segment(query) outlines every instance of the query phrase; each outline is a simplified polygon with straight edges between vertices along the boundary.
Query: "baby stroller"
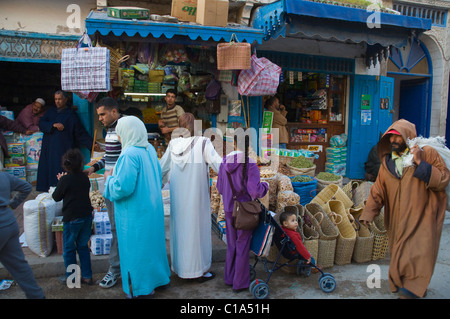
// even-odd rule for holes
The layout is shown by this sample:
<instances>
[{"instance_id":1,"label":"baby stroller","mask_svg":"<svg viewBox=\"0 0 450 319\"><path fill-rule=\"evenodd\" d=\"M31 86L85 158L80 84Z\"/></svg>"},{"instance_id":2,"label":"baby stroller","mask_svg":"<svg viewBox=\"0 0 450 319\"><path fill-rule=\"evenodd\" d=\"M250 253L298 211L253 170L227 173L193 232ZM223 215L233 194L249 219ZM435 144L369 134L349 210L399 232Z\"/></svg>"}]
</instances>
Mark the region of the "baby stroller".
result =
<instances>
[{"instance_id":1,"label":"baby stroller","mask_svg":"<svg viewBox=\"0 0 450 319\"><path fill-rule=\"evenodd\" d=\"M272 274L283 267L296 267L296 273L302 276L309 277L311 273L311 268L317 269L320 273L319 282L319 286L323 292L330 293L334 291L336 287L336 281L333 275L329 273L324 273L320 268L316 266L312 259L308 265L306 260L298 253L294 244L281 227L273 217L271 211L270 213L262 204L263 210L260 215L260 222L269 223L273 226L273 235L271 245L275 244L279 251L279 252L274 262L268 261L266 257L261 257L255 254L255 263L250 266L250 284L249 289L250 291L256 299L264 299L268 297L270 291L268 283ZM260 279L256 279L256 272L255 268L260 259L263 261L265 270L268 274L266 281ZM288 261L284 263L278 263L281 256L287 259Z\"/></svg>"}]
</instances>

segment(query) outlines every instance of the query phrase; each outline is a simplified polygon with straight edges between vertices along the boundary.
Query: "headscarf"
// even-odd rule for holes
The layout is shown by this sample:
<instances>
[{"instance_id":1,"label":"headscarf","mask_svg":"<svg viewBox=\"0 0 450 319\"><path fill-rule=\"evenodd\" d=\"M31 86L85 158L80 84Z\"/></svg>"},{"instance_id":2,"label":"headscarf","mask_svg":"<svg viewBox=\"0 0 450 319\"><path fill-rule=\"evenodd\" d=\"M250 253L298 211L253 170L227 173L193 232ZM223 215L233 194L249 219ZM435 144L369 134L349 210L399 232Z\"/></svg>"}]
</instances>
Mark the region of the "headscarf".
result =
<instances>
[{"instance_id":1,"label":"headscarf","mask_svg":"<svg viewBox=\"0 0 450 319\"><path fill-rule=\"evenodd\" d=\"M149 145L148 140L148 136L146 128L143 122L138 118L134 116L124 116L119 119L116 128L116 132L118 136L120 136L122 147L122 151L128 147L133 146L147 148Z\"/></svg>"}]
</instances>

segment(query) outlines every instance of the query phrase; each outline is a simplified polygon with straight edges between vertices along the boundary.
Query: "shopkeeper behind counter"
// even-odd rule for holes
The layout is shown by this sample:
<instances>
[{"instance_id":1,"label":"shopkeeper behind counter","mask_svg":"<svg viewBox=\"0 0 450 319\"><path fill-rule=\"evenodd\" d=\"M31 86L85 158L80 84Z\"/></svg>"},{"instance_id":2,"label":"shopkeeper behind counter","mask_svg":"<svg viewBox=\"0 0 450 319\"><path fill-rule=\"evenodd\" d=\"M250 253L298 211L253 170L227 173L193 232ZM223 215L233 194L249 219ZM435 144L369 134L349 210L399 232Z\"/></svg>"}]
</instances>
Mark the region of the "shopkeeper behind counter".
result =
<instances>
[{"instance_id":1,"label":"shopkeeper behind counter","mask_svg":"<svg viewBox=\"0 0 450 319\"><path fill-rule=\"evenodd\" d=\"M157 122L161 132L165 136L166 146L170 142L172 133L178 126L178 121L179 117L185 113L182 107L175 104L177 96L177 92L173 89L169 89L166 93L165 99L166 105L163 109L160 116L161 119Z\"/></svg>"}]
</instances>

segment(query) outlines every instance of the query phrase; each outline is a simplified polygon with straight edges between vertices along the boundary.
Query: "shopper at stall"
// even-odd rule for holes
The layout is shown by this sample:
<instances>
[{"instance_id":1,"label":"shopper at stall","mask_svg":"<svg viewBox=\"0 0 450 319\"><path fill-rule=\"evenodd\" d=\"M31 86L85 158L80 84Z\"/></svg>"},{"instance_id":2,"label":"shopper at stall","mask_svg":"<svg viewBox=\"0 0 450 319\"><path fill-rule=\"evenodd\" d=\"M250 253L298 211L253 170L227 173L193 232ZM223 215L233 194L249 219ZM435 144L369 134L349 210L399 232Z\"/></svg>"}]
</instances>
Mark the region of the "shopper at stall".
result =
<instances>
[{"instance_id":1,"label":"shopper at stall","mask_svg":"<svg viewBox=\"0 0 450 319\"><path fill-rule=\"evenodd\" d=\"M18 122L27 129L35 132L39 131L39 126L38 126L40 118L44 115L45 111L45 101L41 98L37 98L34 102L26 106L19 114L16 120Z\"/></svg>"},{"instance_id":2,"label":"shopper at stall","mask_svg":"<svg viewBox=\"0 0 450 319\"><path fill-rule=\"evenodd\" d=\"M185 113L182 107L176 104L177 92L173 89L167 90L165 98L166 104L161 113L160 118L158 125L161 131L165 138L167 145L170 141L172 132L178 127L178 122L181 115Z\"/></svg>"},{"instance_id":3,"label":"shopper at stall","mask_svg":"<svg viewBox=\"0 0 450 319\"><path fill-rule=\"evenodd\" d=\"M13 210L17 208L27 197L32 192L32 187L29 183L11 175L0 171L0 261L20 287L24 292L26 297L30 299L42 299L46 297L37 283L31 268L25 258L19 239L19 227L15 216ZM15 196L11 197L13 192Z\"/></svg>"},{"instance_id":4,"label":"shopper at stall","mask_svg":"<svg viewBox=\"0 0 450 319\"><path fill-rule=\"evenodd\" d=\"M1 131L12 131L18 133L29 135L33 133L31 130L28 130L21 125L21 124L16 122L9 119L4 116L0 115L0 171L4 166L4 158L9 158L10 156L8 152L8 149L6 140L4 136Z\"/></svg>"},{"instance_id":5,"label":"shopper at stall","mask_svg":"<svg viewBox=\"0 0 450 319\"><path fill-rule=\"evenodd\" d=\"M99 120L106 129L105 144L105 154L103 158L87 169L84 172L89 175L104 168L106 172L114 168L122 150L122 146L117 136L116 127L118 119L122 117L117 101L110 97L105 97L98 102L96 110L99 118ZM114 286L120 277L120 264L117 239L116 227L115 222L114 205L110 200L105 198L105 202L111 226L112 239L110 248L109 261L110 266L108 272L100 282L99 285L104 288L109 288Z\"/></svg>"},{"instance_id":6,"label":"shopper at stall","mask_svg":"<svg viewBox=\"0 0 450 319\"><path fill-rule=\"evenodd\" d=\"M84 160L82 153L77 149L70 149L62 156L62 165L65 170L57 175L58 183L56 188L52 194L52 197L56 202L63 201L62 213L63 219L63 255L65 270L72 264L77 264L77 252L79 257L81 272L81 283L93 285L90 251L88 244L90 237L93 218L92 214L93 208L91 204L89 193L91 187L89 179L83 172ZM66 282L71 273L67 272L61 279Z\"/></svg>"},{"instance_id":7,"label":"shopper at stall","mask_svg":"<svg viewBox=\"0 0 450 319\"><path fill-rule=\"evenodd\" d=\"M223 199L226 225L226 234L227 246L226 259L224 272L225 284L232 286L234 291L239 292L248 288L250 283L249 259L249 252L252 235L252 230L236 230L232 224L232 216L234 203L233 196L233 192L229 182L228 173L230 177L235 189L239 189L239 193L235 194L238 201L249 201L256 198L261 198L265 196L268 191L268 184L260 181L260 172L256 163L248 157L249 151L249 136L245 135L244 142L240 142L236 134L234 140L235 151L225 156L221 164L216 186Z\"/></svg>"},{"instance_id":8,"label":"shopper at stall","mask_svg":"<svg viewBox=\"0 0 450 319\"><path fill-rule=\"evenodd\" d=\"M286 144L289 143L289 135L288 131L286 127L287 121L286 115L288 113L284 105L280 104L278 97L273 96L266 101L265 106L268 111L273 112L273 116L272 129L278 129L278 134L276 130L272 133L275 135L274 139L276 142L276 133L278 136L279 148L286 148Z\"/></svg>"},{"instance_id":9,"label":"shopper at stall","mask_svg":"<svg viewBox=\"0 0 450 319\"><path fill-rule=\"evenodd\" d=\"M61 163L61 159L65 152L70 149L82 147L83 146L91 150L93 143L93 139L87 132L75 111L67 105L68 99L67 93L62 91L56 91L54 95L56 107L49 108L39 122L40 131L44 132L38 169L36 190L44 192L48 190L50 186L56 186L57 182L57 174L63 170Z\"/></svg>"},{"instance_id":10,"label":"shopper at stall","mask_svg":"<svg viewBox=\"0 0 450 319\"><path fill-rule=\"evenodd\" d=\"M195 117L190 113L184 113L179 120L180 129L173 133L180 133L182 128L185 136L172 138L164 155L160 160L162 172L163 184L170 180L170 213L170 239L171 265L172 269L180 278L187 279L197 278L201 282L214 278L216 274L208 271L211 266L212 256L211 229L211 204L209 196L209 165L217 173L222 159L217 153L209 138L193 135Z\"/></svg>"},{"instance_id":11,"label":"shopper at stall","mask_svg":"<svg viewBox=\"0 0 450 319\"><path fill-rule=\"evenodd\" d=\"M120 265L123 290L130 297L150 297L154 295L154 289L160 286L168 285L170 281L170 270L166 250L164 216L162 194L161 171L155 150L147 141L147 131L143 122L135 116L126 116L118 120L116 131L122 146L122 151L113 170L105 173L105 188L103 196L115 204L115 217L120 259Z\"/></svg>"},{"instance_id":12,"label":"shopper at stall","mask_svg":"<svg viewBox=\"0 0 450 319\"><path fill-rule=\"evenodd\" d=\"M416 137L415 125L405 120L401 119L391 125L378 143L378 153L380 157L381 164L377 179L372 187L360 220L364 224L371 222L384 206L384 222L387 229L389 240L390 263L389 270L389 284L392 292L400 292L400 298L416 298L424 296L431 279L435 267L446 209L447 198L445 189L450 179L450 173L444 161L437 151L431 147L427 146L421 149L416 146L409 149L405 141ZM403 167L403 162L408 154L412 154L415 165Z\"/></svg>"}]
</instances>

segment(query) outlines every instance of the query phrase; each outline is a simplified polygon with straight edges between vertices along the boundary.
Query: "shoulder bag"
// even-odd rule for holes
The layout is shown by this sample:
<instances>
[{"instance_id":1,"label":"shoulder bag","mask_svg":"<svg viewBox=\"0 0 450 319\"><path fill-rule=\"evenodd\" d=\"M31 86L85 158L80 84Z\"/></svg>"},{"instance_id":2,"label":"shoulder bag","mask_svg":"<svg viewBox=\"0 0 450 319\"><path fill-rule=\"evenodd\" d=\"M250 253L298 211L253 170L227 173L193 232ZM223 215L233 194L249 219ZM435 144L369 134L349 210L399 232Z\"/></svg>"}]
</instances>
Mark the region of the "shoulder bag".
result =
<instances>
[{"instance_id":1,"label":"shoulder bag","mask_svg":"<svg viewBox=\"0 0 450 319\"><path fill-rule=\"evenodd\" d=\"M236 196L236 192L233 186L230 174L227 172L229 183L232 190L234 202L233 212L232 217L232 225L235 229L240 230L253 230L259 225L260 214L262 210L261 204L258 199L252 200L253 201L241 202L237 201Z\"/></svg>"}]
</instances>

